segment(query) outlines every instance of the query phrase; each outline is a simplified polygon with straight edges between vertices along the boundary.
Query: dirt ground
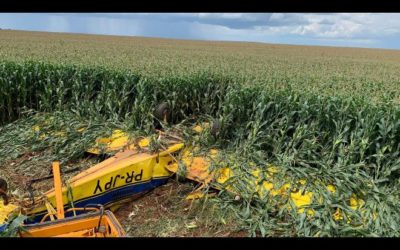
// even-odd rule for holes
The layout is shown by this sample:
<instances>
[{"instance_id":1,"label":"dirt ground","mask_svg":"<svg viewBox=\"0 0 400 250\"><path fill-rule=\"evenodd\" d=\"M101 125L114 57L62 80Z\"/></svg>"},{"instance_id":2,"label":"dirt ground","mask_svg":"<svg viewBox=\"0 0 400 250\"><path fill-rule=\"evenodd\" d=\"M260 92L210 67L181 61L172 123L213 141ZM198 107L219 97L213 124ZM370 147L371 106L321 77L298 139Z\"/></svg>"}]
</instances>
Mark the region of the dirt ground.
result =
<instances>
[{"instance_id":1,"label":"dirt ground","mask_svg":"<svg viewBox=\"0 0 400 250\"><path fill-rule=\"evenodd\" d=\"M133 201L123 205L114 213L129 236L138 237L247 237L248 233L240 229L236 222L234 215L226 212L217 205L216 198L209 197L209 199L187 200L186 198L196 187L196 183L190 182L179 182L172 177L167 184L156 188ZM22 173L17 173L8 168L3 168L1 172L1 176L7 176L10 181L9 193L26 193L26 184L32 177ZM52 188L52 180L50 179L34 184L35 190L39 190L44 191Z\"/></svg>"},{"instance_id":2,"label":"dirt ground","mask_svg":"<svg viewBox=\"0 0 400 250\"><path fill-rule=\"evenodd\" d=\"M40 179L44 177L51 176L51 164L47 164L40 161L40 158L44 156L44 152L39 153L37 152L29 152L16 159L7 162L0 166L0 177L5 179L8 183L9 192L16 196L20 196L27 197L28 184L35 179ZM73 164L63 165L60 167L65 171L76 168L76 171L61 174L64 181L72 177L81 171L86 169L96 163L96 159L85 158ZM38 195L52 188L53 188L53 178L49 178L33 182L31 186L34 195ZM26 171L16 167L22 164L29 166L35 166L34 170ZM39 160L33 161L37 157Z\"/></svg>"},{"instance_id":3,"label":"dirt ground","mask_svg":"<svg viewBox=\"0 0 400 250\"><path fill-rule=\"evenodd\" d=\"M175 179L171 179L166 185L159 187L138 199L118 209L115 214L129 236L138 237L247 237L247 232L240 230L236 224L233 215L225 213L215 204L210 201L205 203L204 200L185 200L186 196L195 189L191 182L183 183L178 183Z\"/></svg>"},{"instance_id":4,"label":"dirt ground","mask_svg":"<svg viewBox=\"0 0 400 250\"><path fill-rule=\"evenodd\" d=\"M196 189L196 183L189 181L178 181L174 178L171 178L168 183L155 189L135 200L120 207L115 213L117 218L129 236L138 237L244 237L248 236L247 232L241 230L234 215L220 208L216 199L209 195L209 199L187 200L186 196ZM26 194L26 185L29 180L46 176L50 174L50 166L45 166L38 168L34 168L38 170L33 177L28 171L18 171L15 167L24 162L31 162L31 158L39 157L43 154L28 153L18 158L6 163L1 167L0 176L6 177L9 184L9 192L17 195ZM52 188L53 183L51 178L34 184L35 193L39 191L43 192ZM94 163L92 159L85 159L73 165L78 166L83 170L87 168ZM64 180L68 179L77 173L75 172L63 175ZM74 166L64 166L69 168Z\"/></svg>"}]
</instances>

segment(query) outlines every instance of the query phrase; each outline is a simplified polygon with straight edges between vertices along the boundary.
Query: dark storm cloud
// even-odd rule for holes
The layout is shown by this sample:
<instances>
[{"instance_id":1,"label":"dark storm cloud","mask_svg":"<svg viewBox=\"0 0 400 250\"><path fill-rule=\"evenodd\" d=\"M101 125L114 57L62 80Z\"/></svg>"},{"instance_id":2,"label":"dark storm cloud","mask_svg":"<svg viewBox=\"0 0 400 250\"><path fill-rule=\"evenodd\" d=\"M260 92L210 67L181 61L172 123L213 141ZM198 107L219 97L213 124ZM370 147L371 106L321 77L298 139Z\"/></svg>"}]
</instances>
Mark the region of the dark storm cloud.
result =
<instances>
[{"instance_id":1,"label":"dark storm cloud","mask_svg":"<svg viewBox=\"0 0 400 250\"><path fill-rule=\"evenodd\" d=\"M396 13L0 13L0 28L7 29L35 30L39 31L72 32L97 34L162 37L167 38L213 40L242 41L271 42L276 43L319 45L329 45L394 48L399 48L400 30L400 14Z\"/></svg>"},{"instance_id":2,"label":"dark storm cloud","mask_svg":"<svg viewBox=\"0 0 400 250\"><path fill-rule=\"evenodd\" d=\"M271 13L190 13L186 14L180 13L150 13L152 14L136 13L88 13L87 16L98 17L103 17L119 19L123 19L142 20L152 22L158 21L165 22L184 22L205 24L222 26L233 29L253 29L256 27L275 27L282 26L305 25L310 22L301 14L287 14L279 13L275 14ZM81 15L80 13L75 15Z\"/></svg>"}]
</instances>

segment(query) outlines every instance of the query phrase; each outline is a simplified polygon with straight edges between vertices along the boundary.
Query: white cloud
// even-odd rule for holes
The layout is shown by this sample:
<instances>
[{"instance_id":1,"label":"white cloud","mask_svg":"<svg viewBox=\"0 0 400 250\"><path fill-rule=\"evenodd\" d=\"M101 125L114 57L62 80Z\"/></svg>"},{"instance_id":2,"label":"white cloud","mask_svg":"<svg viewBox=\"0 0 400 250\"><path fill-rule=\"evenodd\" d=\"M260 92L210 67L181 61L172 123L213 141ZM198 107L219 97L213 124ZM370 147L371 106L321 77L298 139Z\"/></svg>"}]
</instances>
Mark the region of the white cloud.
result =
<instances>
[{"instance_id":1,"label":"white cloud","mask_svg":"<svg viewBox=\"0 0 400 250\"><path fill-rule=\"evenodd\" d=\"M348 44L354 46L372 45L376 46L387 45L398 48L397 42L400 38L400 13L74 13L56 13L38 14L0 14L0 27L23 29L53 31L90 33L120 35L135 35L177 38L221 40L235 40L246 41L298 43L334 45L339 43L343 45ZM29 19L21 18L23 16Z\"/></svg>"},{"instance_id":2,"label":"white cloud","mask_svg":"<svg viewBox=\"0 0 400 250\"><path fill-rule=\"evenodd\" d=\"M75 15L85 15L118 19L124 19L148 21L152 22L156 21L167 22L182 22L213 25L225 27L234 30L245 30L249 33L254 32L262 32L265 34L290 34L320 38L364 38L373 36L390 35L400 34L400 13L305 13L93 13L85 14L81 13Z\"/></svg>"},{"instance_id":3,"label":"white cloud","mask_svg":"<svg viewBox=\"0 0 400 250\"><path fill-rule=\"evenodd\" d=\"M322 15L308 14L304 16L309 20L310 24L306 25L301 25L292 31L293 34L305 35L309 35L317 37L336 38L358 38L375 37L385 35L395 35L400 33L400 14L388 14L384 13L380 14L372 13L341 13L333 15Z\"/></svg>"}]
</instances>

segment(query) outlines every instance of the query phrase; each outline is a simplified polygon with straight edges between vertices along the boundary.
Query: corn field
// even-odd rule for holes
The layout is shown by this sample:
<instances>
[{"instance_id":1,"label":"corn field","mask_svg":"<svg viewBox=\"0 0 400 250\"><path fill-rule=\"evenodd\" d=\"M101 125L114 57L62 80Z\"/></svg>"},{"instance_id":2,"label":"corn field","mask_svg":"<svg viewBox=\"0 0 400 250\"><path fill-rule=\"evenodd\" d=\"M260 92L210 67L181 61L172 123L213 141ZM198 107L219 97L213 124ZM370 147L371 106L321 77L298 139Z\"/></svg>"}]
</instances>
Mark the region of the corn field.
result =
<instances>
[{"instance_id":1,"label":"corn field","mask_svg":"<svg viewBox=\"0 0 400 250\"><path fill-rule=\"evenodd\" d=\"M219 119L222 125L220 137L215 141L205 139L199 144L205 149L217 146L227 155L235 155L234 159L226 157L225 162L236 166L246 175L251 167L248 162L254 162L260 165L272 164L281 167L286 176L294 179L321 180L335 185L341 194L332 198L325 189L312 184L310 188L325 197L323 205L314 205L315 215L311 220L302 214L279 208L277 200L260 200L248 191L239 203L223 192L218 198L221 206L234 210L243 227L250 235L275 236L399 236L400 218L399 186L400 166L400 52L361 49L288 46L236 43L158 40L154 39L52 34L25 32L0 31L0 169L11 161L29 152L48 152L14 167L16 172L44 171L46 164L56 159L70 165L82 157L85 149L98 137L116 128L121 128L133 134L150 134L153 128L153 110L159 103L168 102L173 110L172 124L185 126L188 120ZM377 213L377 219L356 220L351 223L332 220L332 208L341 208L361 219L357 211L351 211L345 199L353 193L362 194L365 198L367 208ZM30 131L33 125L52 120L44 129L49 131L66 130L68 135L62 138L50 137L43 141ZM82 127L87 128L85 133L75 132Z\"/></svg>"}]
</instances>

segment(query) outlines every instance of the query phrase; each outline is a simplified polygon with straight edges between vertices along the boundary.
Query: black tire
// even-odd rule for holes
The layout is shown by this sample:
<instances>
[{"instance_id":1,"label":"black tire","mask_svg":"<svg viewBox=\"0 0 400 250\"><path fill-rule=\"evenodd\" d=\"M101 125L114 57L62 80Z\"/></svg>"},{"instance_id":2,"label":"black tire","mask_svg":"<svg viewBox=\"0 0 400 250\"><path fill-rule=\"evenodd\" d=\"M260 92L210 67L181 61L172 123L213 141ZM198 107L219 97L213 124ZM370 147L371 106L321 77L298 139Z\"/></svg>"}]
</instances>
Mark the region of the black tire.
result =
<instances>
[{"instance_id":1,"label":"black tire","mask_svg":"<svg viewBox=\"0 0 400 250\"><path fill-rule=\"evenodd\" d=\"M7 180L5 180L2 178L0 178L0 190L5 191L3 192L7 192L8 190L8 185L6 181Z\"/></svg>"},{"instance_id":2,"label":"black tire","mask_svg":"<svg viewBox=\"0 0 400 250\"><path fill-rule=\"evenodd\" d=\"M164 103L159 104L156 108L154 112L154 116L159 120L167 122L171 121L170 120L171 111L168 103L166 102L162 102Z\"/></svg>"},{"instance_id":3,"label":"black tire","mask_svg":"<svg viewBox=\"0 0 400 250\"><path fill-rule=\"evenodd\" d=\"M212 124L211 130L211 134L216 140L218 137L220 132L221 126L221 122L219 120L215 119Z\"/></svg>"}]
</instances>

